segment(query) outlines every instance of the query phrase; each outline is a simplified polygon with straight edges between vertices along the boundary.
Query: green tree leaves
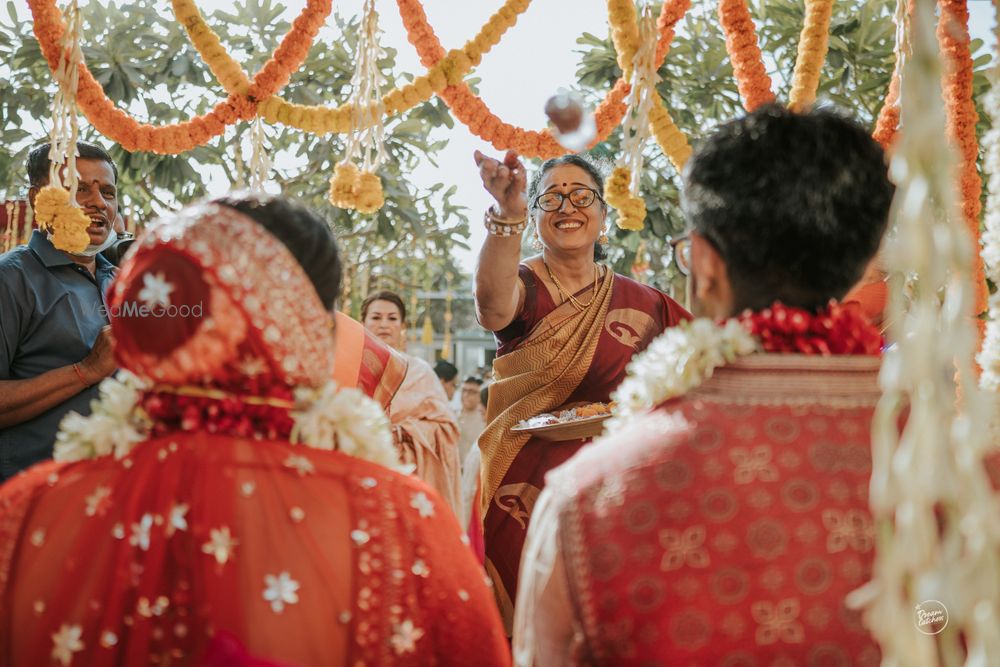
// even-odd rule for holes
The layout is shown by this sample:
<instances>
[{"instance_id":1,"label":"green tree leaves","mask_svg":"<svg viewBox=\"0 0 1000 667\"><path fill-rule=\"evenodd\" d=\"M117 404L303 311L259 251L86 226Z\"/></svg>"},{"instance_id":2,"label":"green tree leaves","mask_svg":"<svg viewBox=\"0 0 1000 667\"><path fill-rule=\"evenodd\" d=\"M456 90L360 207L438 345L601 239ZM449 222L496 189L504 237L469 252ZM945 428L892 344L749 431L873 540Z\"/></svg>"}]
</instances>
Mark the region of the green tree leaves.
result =
<instances>
[{"instance_id":1,"label":"green tree leaves","mask_svg":"<svg viewBox=\"0 0 1000 667\"><path fill-rule=\"evenodd\" d=\"M286 195L297 197L326 217L341 240L353 271L367 271L399 253L409 258L436 257L432 270L459 273L451 258L451 249L469 235L465 211L451 200L454 190L440 184L418 189L410 178L421 162L431 162L443 143L428 138L435 126L453 126L444 103L436 99L388 122L388 161L380 171L387 200L385 207L371 218L333 207L327 202L328 180L344 152L343 136L315 136L281 126L267 126L267 149L274 163L272 175ZM164 4L132 2L84 3L84 54L89 67L110 98L141 121L157 124L173 123L206 112L225 95ZM6 3L6 17L0 12L0 64L0 110L0 193L10 199L26 192L24 161L30 146L46 138L50 125L50 104L56 88L32 32L31 22L19 16L13 3ZM210 183L246 183L246 162L250 155L247 123L230 128L221 139L179 156L132 153L109 146L120 169L120 190L126 212L141 221L205 195ZM335 15L282 95L292 102L307 104L339 104L349 98L358 20ZM216 11L205 18L247 72L259 71L289 28L278 0L240 0L232 12ZM391 86L396 50L387 47L380 63ZM96 135L81 116L82 137L108 146L110 141Z\"/></svg>"}]
</instances>

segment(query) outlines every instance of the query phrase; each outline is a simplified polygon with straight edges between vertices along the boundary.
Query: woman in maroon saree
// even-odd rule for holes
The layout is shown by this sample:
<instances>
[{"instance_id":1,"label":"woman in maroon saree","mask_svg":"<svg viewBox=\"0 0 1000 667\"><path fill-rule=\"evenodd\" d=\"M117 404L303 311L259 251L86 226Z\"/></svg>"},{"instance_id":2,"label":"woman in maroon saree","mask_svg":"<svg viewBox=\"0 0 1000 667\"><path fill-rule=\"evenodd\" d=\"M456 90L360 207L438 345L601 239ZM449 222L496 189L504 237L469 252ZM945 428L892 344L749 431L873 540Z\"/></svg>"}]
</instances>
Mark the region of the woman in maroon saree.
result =
<instances>
[{"instance_id":1,"label":"woman in maroon saree","mask_svg":"<svg viewBox=\"0 0 1000 667\"><path fill-rule=\"evenodd\" d=\"M498 351L487 411L488 424L479 442L482 453L481 495L487 571L493 581L496 598L509 632L513 610L521 552L534 503L544 485L545 472L569 459L586 441L578 440L552 442L509 431L517 422L571 403L606 402L623 377L629 360L665 329L690 316L664 293L617 274L595 260L602 254L596 241L605 234L607 207L603 199L603 177L588 159L572 154L545 163L527 191L524 169L514 153L508 153L503 163L476 155L484 185L498 203L486 213L487 236L476 273L476 302L480 324L496 333ZM520 240L530 213L539 255L520 263Z\"/></svg>"}]
</instances>

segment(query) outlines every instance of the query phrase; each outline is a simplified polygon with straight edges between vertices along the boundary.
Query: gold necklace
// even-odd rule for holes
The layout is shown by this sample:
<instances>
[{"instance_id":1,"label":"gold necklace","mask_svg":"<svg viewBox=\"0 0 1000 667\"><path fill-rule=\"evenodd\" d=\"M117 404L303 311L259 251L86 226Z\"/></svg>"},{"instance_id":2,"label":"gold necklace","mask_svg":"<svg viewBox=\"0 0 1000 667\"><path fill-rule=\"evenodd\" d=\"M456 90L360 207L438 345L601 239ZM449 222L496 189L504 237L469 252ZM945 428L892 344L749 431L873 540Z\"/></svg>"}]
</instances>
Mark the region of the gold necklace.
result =
<instances>
[{"instance_id":1,"label":"gold necklace","mask_svg":"<svg viewBox=\"0 0 1000 667\"><path fill-rule=\"evenodd\" d=\"M573 306L582 311L589 307L594 301L596 297L597 287L599 279L599 268L595 262L595 277L592 296L589 302L583 304L574 296L564 289L558 279L554 274L543 257L542 260L544 265L551 280L562 298L571 302Z\"/></svg>"}]
</instances>

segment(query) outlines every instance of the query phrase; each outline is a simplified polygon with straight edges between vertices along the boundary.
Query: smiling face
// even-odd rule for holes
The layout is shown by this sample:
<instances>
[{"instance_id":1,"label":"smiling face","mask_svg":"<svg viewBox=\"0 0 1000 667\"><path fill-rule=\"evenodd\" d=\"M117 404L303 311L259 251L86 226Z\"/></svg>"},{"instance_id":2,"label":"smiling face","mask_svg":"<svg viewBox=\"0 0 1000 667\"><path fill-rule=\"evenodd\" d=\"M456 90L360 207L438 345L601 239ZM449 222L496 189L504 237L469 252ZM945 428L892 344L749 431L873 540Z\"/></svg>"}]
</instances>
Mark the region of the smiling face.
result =
<instances>
[{"instance_id":1,"label":"smiling face","mask_svg":"<svg viewBox=\"0 0 1000 667\"><path fill-rule=\"evenodd\" d=\"M386 344L395 349L401 349L404 324L398 306L390 301L376 300L369 304L364 319L363 324L366 329Z\"/></svg>"},{"instance_id":2,"label":"smiling face","mask_svg":"<svg viewBox=\"0 0 1000 667\"><path fill-rule=\"evenodd\" d=\"M559 193L565 196L560 207L554 211L545 211L534 205L531 212L537 226L540 238L544 247L549 250L569 252L593 253L593 248L603 228L606 216L606 207L599 198L595 198L589 206L577 208L569 199L570 193L581 188L587 188L599 192L598 186L588 172L579 166L568 164L555 166L543 175L538 194Z\"/></svg>"}]
</instances>

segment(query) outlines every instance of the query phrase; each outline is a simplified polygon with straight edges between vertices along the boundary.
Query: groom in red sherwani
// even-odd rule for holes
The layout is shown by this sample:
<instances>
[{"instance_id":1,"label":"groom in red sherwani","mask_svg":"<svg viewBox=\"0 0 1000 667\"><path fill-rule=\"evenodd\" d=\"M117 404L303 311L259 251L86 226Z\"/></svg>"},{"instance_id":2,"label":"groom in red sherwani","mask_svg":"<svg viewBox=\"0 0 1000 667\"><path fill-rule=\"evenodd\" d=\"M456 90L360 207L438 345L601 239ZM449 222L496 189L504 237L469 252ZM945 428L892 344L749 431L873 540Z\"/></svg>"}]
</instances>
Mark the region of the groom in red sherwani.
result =
<instances>
[{"instance_id":1,"label":"groom in red sherwani","mask_svg":"<svg viewBox=\"0 0 1000 667\"><path fill-rule=\"evenodd\" d=\"M844 597L869 579L873 557L872 519L868 507L871 419L879 394L880 336L857 309L837 303L862 276L884 233L893 192L882 150L859 125L827 109L800 114L770 105L720 127L696 152L685 169L683 206L690 232L674 244L682 269L689 270L697 314L709 318L666 334L636 360L618 398L631 412L606 436L548 475L546 488L536 505L523 560L514 642L516 664L673 665L878 665L881 654L855 612L845 607Z\"/></svg>"}]
</instances>

